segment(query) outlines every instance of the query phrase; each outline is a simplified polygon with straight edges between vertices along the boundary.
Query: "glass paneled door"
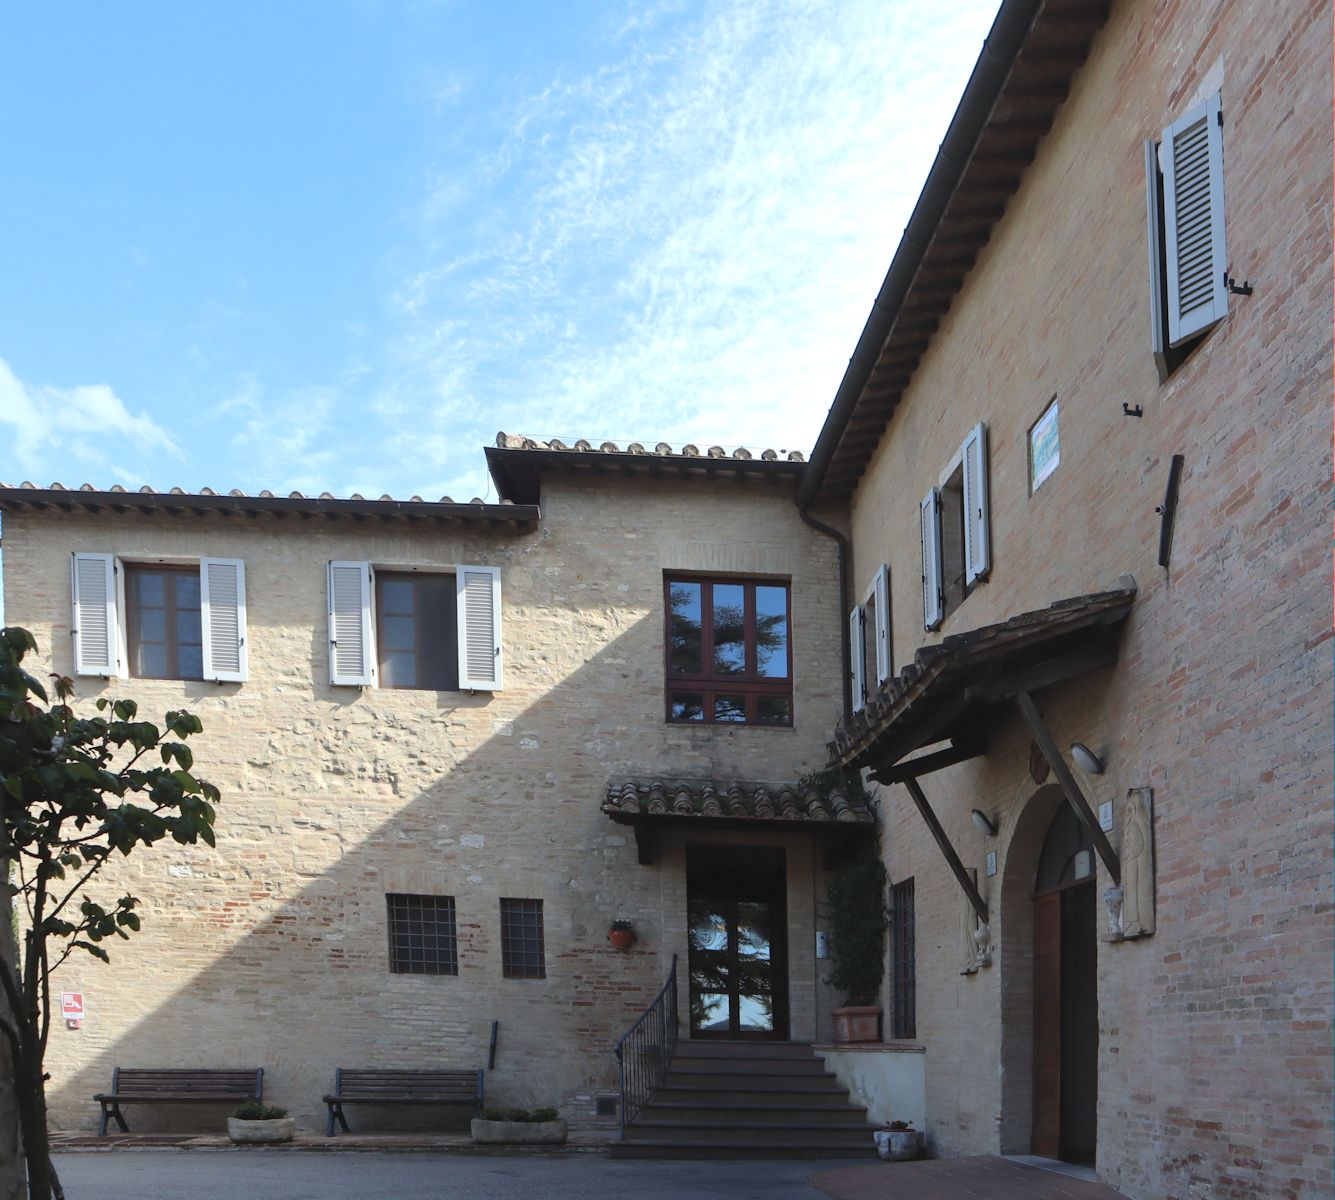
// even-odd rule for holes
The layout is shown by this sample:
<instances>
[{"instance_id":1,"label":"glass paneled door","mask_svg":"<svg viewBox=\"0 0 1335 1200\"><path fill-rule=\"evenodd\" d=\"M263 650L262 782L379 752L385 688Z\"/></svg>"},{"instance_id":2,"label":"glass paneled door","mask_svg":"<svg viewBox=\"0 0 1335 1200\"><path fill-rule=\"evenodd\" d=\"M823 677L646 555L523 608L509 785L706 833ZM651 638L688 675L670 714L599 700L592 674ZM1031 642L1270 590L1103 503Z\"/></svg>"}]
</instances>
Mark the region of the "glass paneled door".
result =
<instances>
[{"instance_id":1,"label":"glass paneled door","mask_svg":"<svg viewBox=\"0 0 1335 1200\"><path fill-rule=\"evenodd\" d=\"M785 875L783 850L720 847L688 848L687 877L691 1037L782 1038L788 1037Z\"/></svg>"}]
</instances>

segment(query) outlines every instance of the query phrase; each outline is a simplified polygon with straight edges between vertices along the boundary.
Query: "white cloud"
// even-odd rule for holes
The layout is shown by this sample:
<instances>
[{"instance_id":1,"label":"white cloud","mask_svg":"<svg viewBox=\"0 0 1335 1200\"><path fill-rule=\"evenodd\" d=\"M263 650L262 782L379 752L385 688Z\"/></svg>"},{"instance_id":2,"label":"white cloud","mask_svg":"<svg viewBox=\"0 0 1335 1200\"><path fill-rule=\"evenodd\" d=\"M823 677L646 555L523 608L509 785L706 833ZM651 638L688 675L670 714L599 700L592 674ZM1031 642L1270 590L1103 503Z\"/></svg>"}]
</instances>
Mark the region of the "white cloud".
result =
<instances>
[{"instance_id":1,"label":"white cloud","mask_svg":"<svg viewBox=\"0 0 1335 1200\"><path fill-rule=\"evenodd\" d=\"M878 0L792 0L784 5L723 7L687 21L669 4L633 6L608 24L602 60L581 74L541 81L497 118L500 140L467 162L451 158L432 173L443 183L422 201L428 246L399 290L394 394L414 396L412 431L396 428L383 443L397 453L414 444L431 451L433 474L482 476L476 449L500 428L546 436L764 444L807 450L815 438L987 29L995 0L947 5L885 5Z\"/></svg>"},{"instance_id":2,"label":"white cloud","mask_svg":"<svg viewBox=\"0 0 1335 1200\"><path fill-rule=\"evenodd\" d=\"M13 441L8 455L26 477L43 484L58 480L69 486L85 481L68 474L73 462L79 462L89 475L124 483L138 481L141 466L164 454L180 461L186 457L169 432L143 412L133 414L108 384L97 384L63 388L31 384L19 379L5 360L0 358L0 427L7 427Z\"/></svg>"}]
</instances>

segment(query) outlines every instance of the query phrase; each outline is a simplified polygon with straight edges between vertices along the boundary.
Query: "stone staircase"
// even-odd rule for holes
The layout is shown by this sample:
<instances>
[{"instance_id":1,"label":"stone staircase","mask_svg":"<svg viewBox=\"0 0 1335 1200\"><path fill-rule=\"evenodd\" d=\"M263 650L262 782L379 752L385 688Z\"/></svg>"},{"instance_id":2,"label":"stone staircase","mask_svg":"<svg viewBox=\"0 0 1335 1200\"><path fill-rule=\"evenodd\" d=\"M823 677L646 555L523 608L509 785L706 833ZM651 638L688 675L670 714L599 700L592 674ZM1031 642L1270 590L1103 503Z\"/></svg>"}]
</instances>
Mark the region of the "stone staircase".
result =
<instances>
[{"instance_id":1,"label":"stone staircase","mask_svg":"<svg viewBox=\"0 0 1335 1200\"><path fill-rule=\"evenodd\" d=\"M612 1144L614 1158L873 1158L876 1152L865 1109L850 1102L849 1095L808 1043L680 1041L665 1081L627 1128L625 1140Z\"/></svg>"}]
</instances>

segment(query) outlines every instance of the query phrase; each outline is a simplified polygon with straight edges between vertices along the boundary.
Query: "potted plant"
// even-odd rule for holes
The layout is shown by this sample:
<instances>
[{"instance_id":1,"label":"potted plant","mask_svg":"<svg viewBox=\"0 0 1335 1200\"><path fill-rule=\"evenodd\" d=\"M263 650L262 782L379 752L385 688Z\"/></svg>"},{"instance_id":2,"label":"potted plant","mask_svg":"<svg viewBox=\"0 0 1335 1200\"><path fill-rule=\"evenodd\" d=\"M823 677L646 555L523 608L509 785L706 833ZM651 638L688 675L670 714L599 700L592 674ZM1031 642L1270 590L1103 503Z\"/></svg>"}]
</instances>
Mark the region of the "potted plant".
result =
<instances>
[{"instance_id":1,"label":"potted plant","mask_svg":"<svg viewBox=\"0 0 1335 1200\"><path fill-rule=\"evenodd\" d=\"M838 1043L875 1042L881 1040L881 1008L877 1002L884 973L884 938L888 923L885 868L877 852L846 865L829 884L826 906L833 966L825 982L844 993L845 1005L834 1010L834 1040Z\"/></svg>"},{"instance_id":2,"label":"potted plant","mask_svg":"<svg viewBox=\"0 0 1335 1200\"><path fill-rule=\"evenodd\" d=\"M292 1141L295 1133L295 1120L284 1108L268 1105L258 1101L249 1101L237 1107L228 1119L228 1134L231 1141L240 1144L277 1143Z\"/></svg>"},{"instance_id":3,"label":"potted plant","mask_svg":"<svg viewBox=\"0 0 1335 1200\"><path fill-rule=\"evenodd\" d=\"M565 1143L567 1136L567 1123L555 1107L545 1107L530 1111L522 1109L506 1110L485 1110L481 1117L472 1119L471 1131L474 1142L481 1144L533 1144L540 1145Z\"/></svg>"},{"instance_id":4,"label":"potted plant","mask_svg":"<svg viewBox=\"0 0 1335 1200\"><path fill-rule=\"evenodd\" d=\"M622 952L629 950L636 940L633 924L629 919L619 918L611 923L608 933L608 940L615 949Z\"/></svg>"},{"instance_id":5,"label":"potted plant","mask_svg":"<svg viewBox=\"0 0 1335 1200\"><path fill-rule=\"evenodd\" d=\"M883 1129L873 1132L879 1157L886 1161L905 1161L917 1158L922 1152L922 1133L913 1129L912 1123L899 1120L892 1120Z\"/></svg>"}]
</instances>

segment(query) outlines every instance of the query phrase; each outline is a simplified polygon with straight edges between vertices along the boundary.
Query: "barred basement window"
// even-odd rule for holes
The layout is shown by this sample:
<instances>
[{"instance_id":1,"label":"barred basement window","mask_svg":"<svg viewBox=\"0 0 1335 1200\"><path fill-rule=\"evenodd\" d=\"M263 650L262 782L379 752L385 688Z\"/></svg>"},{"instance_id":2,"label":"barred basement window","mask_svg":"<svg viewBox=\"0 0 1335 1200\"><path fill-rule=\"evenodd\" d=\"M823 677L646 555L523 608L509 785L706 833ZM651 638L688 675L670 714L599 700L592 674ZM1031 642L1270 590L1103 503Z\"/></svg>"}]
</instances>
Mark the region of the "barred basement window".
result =
<instances>
[{"instance_id":1,"label":"barred basement window","mask_svg":"<svg viewBox=\"0 0 1335 1200\"><path fill-rule=\"evenodd\" d=\"M390 972L441 975L458 975L458 962L455 902L453 897L399 894L387 894Z\"/></svg>"},{"instance_id":2,"label":"barred basement window","mask_svg":"<svg viewBox=\"0 0 1335 1200\"><path fill-rule=\"evenodd\" d=\"M503 976L509 978L545 978L543 915L543 904L542 900L501 898L500 903Z\"/></svg>"},{"instance_id":3,"label":"barred basement window","mask_svg":"<svg viewBox=\"0 0 1335 1200\"><path fill-rule=\"evenodd\" d=\"M914 879L910 878L892 886L891 891L893 997L892 1034L894 1038L912 1039L916 1037L916 984L914 898Z\"/></svg>"}]
</instances>

